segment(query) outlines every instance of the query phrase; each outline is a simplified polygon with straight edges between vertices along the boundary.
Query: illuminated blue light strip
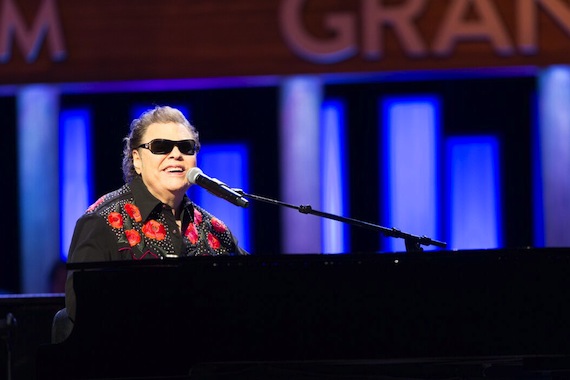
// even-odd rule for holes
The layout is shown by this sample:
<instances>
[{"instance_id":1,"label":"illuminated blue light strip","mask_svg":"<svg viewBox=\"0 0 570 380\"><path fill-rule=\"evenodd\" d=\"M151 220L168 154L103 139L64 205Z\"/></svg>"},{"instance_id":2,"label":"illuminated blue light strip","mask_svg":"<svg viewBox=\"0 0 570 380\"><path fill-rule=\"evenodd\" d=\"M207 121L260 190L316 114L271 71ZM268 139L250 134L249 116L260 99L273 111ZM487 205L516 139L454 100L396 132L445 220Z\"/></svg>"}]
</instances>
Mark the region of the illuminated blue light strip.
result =
<instances>
[{"instance_id":1,"label":"illuminated blue light strip","mask_svg":"<svg viewBox=\"0 0 570 380\"><path fill-rule=\"evenodd\" d=\"M48 290L49 273L54 264L59 261L60 247L59 169L58 142L59 93L55 87L40 85L23 86L17 96L18 128L18 160L20 221L21 273L21 293L40 293Z\"/></svg>"},{"instance_id":2,"label":"illuminated blue light strip","mask_svg":"<svg viewBox=\"0 0 570 380\"><path fill-rule=\"evenodd\" d=\"M484 249L501 247L502 232L499 172L499 150L497 138L490 136L476 136L472 137L452 137L447 139L447 151L449 207L449 230L450 234L448 242L450 249Z\"/></svg>"},{"instance_id":3,"label":"illuminated blue light strip","mask_svg":"<svg viewBox=\"0 0 570 380\"><path fill-rule=\"evenodd\" d=\"M439 99L433 96L418 96L416 97L392 97L384 99L380 108L382 113L381 153L383 162L381 175L384 185L384 202L382 206L382 222L386 227L398 229L416 235L425 235L439 241L438 162L438 148L440 136L440 110ZM406 250L403 239L390 238L385 240L385 250L393 252ZM425 250L434 248L430 246Z\"/></svg>"},{"instance_id":4,"label":"illuminated blue light strip","mask_svg":"<svg viewBox=\"0 0 570 380\"><path fill-rule=\"evenodd\" d=\"M280 126L280 166L281 182L280 193L283 201L296 206L309 205L316 207L321 204L320 161L320 123L322 99L322 82L317 76L297 76L285 79L280 89ZM320 218L300 213L296 210L282 207L281 214L281 230L282 252L286 254L296 254L321 253L321 222Z\"/></svg>"},{"instance_id":5,"label":"illuminated blue light strip","mask_svg":"<svg viewBox=\"0 0 570 380\"><path fill-rule=\"evenodd\" d=\"M69 94L135 92L149 92L172 91L226 88L271 87L278 86L282 81L282 76L261 76L257 75L248 77L225 77L145 80L100 82L83 82L63 83L59 84L60 93ZM476 79L480 78L536 76L539 69L535 66L518 66L516 67L479 68L465 68L445 70L384 71L357 73L340 73L320 74L319 76L325 84L364 83L375 83L434 80L443 79ZM0 90L0 96L10 96L17 92L19 85L1 85Z\"/></svg>"},{"instance_id":6,"label":"illuminated blue light strip","mask_svg":"<svg viewBox=\"0 0 570 380\"><path fill-rule=\"evenodd\" d=\"M89 93L146 92L179 91L191 90L210 89L243 88L254 87L270 87L277 86L283 78L280 76L257 76L243 77L245 76L235 77L190 78L180 79L157 79L125 81L64 83L60 84L61 91L66 94ZM0 96L6 94L10 95L18 86L10 85L0 86Z\"/></svg>"},{"instance_id":7,"label":"illuminated blue light strip","mask_svg":"<svg viewBox=\"0 0 570 380\"><path fill-rule=\"evenodd\" d=\"M246 146L242 144L208 144L203 146L198 155L198 165L206 175L220 180L233 188L238 188L247 193L249 188L248 157L248 151ZM189 191L189 196L197 203L225 223L236 237L241 247L250 252L250 239L249 210L234 205L225 200L219 198L196 186L192 186Z\"/></svg>"},{"instance_id":8,"label":"illuminated blue light strip","mask_svg":"<svg viewBox=\"0 0 570 380\"><path fill-rule=\"evenodd\" d=\"M567 229L570 223L570 169L570 66L553 66L542 73L539 80L540 150L542 185L542 192L544 244L549 247L570 247L570 234Z\"/></svg>"},{"instance_id":9,"label":"illuminated blue light strip","mask_svg":"<svg viewBox=\"0 0 570 380\"><path fill-rule=\"evenodd\" d=\"M536 99L536 94L533 94L532 125L531 124L532 132L532 187L533 193L532 197L533 201L533 233L534 237L533 242L534 247L545 247L544 218L543 189L543 182L541 165L540 124L537 97Z\"/></svg>"},{"instance_id":10,"label":"illuminated blue light strip","mask_svg":"<svg viewBox=\"0 0 570 380\"><path fill-rule=\"evenodd\" d=\"M60 115L60 190L61 212L61 259L66 261L71 240L77 219L85 212L93 198L93 192L91 174L91 116L88 109L63 110Z\"/></svg>"},{"instance_id":11,"label":"illuminated blue light strip","mask_svg":"<svg viewBox=\"0 0 570 380\"><path fill-rule=\"evenodd\" d=\"M341 101L325 101L322 106L321 147L321 199L323 211L335 215L346 216L348 209L346 201L347 197L346 178L348 174L346 166L345 121L345 106ZM343 223L323 218L322 223L322 253L345 253L349 243L348 226Z\"/></svg>"}]
</instances>

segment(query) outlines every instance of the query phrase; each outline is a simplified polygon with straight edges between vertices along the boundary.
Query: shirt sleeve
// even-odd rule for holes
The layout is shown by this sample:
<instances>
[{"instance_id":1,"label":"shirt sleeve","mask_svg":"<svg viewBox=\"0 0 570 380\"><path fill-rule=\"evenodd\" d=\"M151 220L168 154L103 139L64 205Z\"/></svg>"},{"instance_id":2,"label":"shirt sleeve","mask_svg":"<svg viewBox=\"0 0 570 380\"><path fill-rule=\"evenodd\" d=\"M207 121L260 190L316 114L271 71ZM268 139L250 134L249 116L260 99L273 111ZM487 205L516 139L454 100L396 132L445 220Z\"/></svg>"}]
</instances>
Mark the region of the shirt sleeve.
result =
<instances>
[{"instance_id":1,"label":"shirt sleeve","mask_svg":"<svg viewBox=\"0 0 570 380\"><path fill-rule=\"evenodd\" d=\"M103 218L95 214L89 214L80 218L77 222L69 249L68 262L78 263L83 262L94 262L109 261L113 259L113 255L117 250L117 243L116 238Z\"/></svg>"},{"instance_id":2,"label":"shirt sleeve","mask_svg":"<svg viewBox=\"0 0 570 380\"><path fill-rule=\"evenodd\" d=\"M118 248L116 238L103 218L95 214L89 214L83 216L77 221L69 250L68 259L67 263L98 262L109 261L113 259L113 255L117 255ZM73 271L69 271L66 282L65 297L66 308L70 318L74 321L75 317L76 309L75 291L73 285Z\"/></svg>"},{"instance_id":3,"label":"shirt sleeve","mask_svg":"<svg viewBox=\"0 0 570 380\"><path fill-rule=\"evenodd\" d=\"M234 250L233 255L249 255L249 252L248 252L240 246L236 237L233 233L230 232L233 243L235 249Z\"/></svg>"}]
</instances>

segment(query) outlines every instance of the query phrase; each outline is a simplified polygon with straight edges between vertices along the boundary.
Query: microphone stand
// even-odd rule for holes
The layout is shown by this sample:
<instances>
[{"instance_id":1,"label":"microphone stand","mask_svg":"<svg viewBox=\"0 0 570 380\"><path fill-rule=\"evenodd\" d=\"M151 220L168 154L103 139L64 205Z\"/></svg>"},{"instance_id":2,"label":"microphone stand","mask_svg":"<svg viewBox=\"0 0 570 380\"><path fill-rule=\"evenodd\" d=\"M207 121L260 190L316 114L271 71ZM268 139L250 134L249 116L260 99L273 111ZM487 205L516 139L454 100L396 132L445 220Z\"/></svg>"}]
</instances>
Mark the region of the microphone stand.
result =
<instances>
[{"instance_id":1,"label":"microphone stand","mask_svg":"<svg viewBox=\"0 0 570 380\"><path fill-rule=\"evenodd\" d=\"M240 189L231 189L242 196L267 203L295 209L304 214L310 214L350 224L356 226L365 228L381 232L384 236L404 239L407 252L423 252L422 245L427 246L431 245L443 248L447 247L447 243L431 239L425 236L418 236L403 232L395 228L388 228L359 220L340 216L333 214L315 210L309 205L303 205L297 206L280 201L256 195L246 193Z\"/></svg>"}]
</instances>

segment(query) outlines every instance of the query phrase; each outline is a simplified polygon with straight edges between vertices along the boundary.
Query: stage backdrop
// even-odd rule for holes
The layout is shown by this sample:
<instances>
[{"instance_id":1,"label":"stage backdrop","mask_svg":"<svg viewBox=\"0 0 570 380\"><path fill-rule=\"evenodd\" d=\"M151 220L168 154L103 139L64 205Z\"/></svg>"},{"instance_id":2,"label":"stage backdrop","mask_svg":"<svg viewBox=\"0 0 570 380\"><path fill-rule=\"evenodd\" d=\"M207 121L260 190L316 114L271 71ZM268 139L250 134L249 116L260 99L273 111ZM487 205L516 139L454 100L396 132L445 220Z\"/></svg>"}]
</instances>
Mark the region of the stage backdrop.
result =
<instances>
[{"instance_id":1,"label":"stage backdrop","mask_svg":"<svg viewBox=\"0 0 570 380\"><path fill-rule=\"evenodd\" d=\"M122 0L0 0L0 80L3 84L181 78L295 74L430 70L485 67L540 66L570 63L570 0L513 0L505 1L483 0L260 0Z\"/></svg>"}]
</instances>

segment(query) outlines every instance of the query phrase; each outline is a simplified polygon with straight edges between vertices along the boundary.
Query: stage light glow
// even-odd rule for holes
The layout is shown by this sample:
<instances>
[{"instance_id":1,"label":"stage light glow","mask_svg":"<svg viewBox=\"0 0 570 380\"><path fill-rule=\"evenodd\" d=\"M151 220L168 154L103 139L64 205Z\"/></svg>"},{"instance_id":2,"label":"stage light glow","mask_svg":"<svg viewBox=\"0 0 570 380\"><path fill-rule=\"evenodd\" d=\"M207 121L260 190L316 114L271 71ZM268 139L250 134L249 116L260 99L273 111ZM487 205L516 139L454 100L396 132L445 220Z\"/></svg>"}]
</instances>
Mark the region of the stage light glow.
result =
<instances>
[{"instance_id":1,"label":"stage light glow","mask_svg":"<svg viewBox=\"0 0 570 380\"><path fill-rule=\"evenodd\" d=\"M91 117L89 109L73 109L71 110L63 110L60 114L59 150L60 154L60 191L61 213L61 260L66 261L70 244L77 219L83 214L93 200L93 192L91 170Z\"/></svg>"},{"instance_id":2,"label":"stage light glow","mask_svg":"<svg viewBox=\"0 0 570 380\"><path fill-rule=\"evenodd\" d=\"M381 113L380 154L382 163L380 177L383 183L384 195L381 213L384 227L395 228L410 234L429 237L439 241L439 192L438 149L440 137L440 100L434 96L410 96L408 97L389 97L382 99L379 109ZM405 250L405 242L401 239L390 238L385 240L384 250L392 252ZM423 248L427 250L435 248L430 246Z\"/></svg>"},{"instance_id":3,"label":"stage light glow","mask_svg":"<svg viewBox=\"0 0 570 380\"><path fill-rule=\"evenodd\" d=\"M214 144L205 144L198 154L198 166L206 175L218 179L233 188L242 189L246 194L249 190L248 150L245 144ZM238 240L241 247L250 253L251 230L249 221L250 217L249 208L241 208L211 194L197 186L192 186L189 191L189 196L199 205L218 218L226 223Z\"/></svg>"},{"instance_id":4,"label":"stage light glow","mask_svg":"<svg viewBox=\"0 0 570 380\"><path fill-rule=\"evenodd\" d=\"M346 184L348 175L346 162L347 156L345 130L345 106L340 100L330 100L323 103L321 118L321 141L320 145L321 157L321 193L322 211L341 216L347 216L348 211L347 196L348 190ZM322 253L347 253L349 245L348 226L344 223L324 218L322 222Z\"/></svg>"},{"instance_id":5,"label":"stage light glow","mask_svg":"<svg viewBox=\"0 0 570 380\"><path fill-rule=\"evenodd\" d=\"M448 138L446 142L448 172L447 170L449 202L449 239L448 243L450 249L486 249L501 248L502 242L502 231L499 163L499 142L495 136L461 136Z\"/></svg>"}]
</instances>

